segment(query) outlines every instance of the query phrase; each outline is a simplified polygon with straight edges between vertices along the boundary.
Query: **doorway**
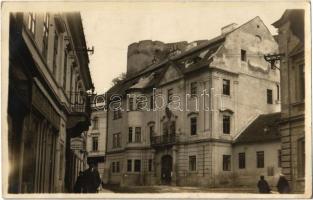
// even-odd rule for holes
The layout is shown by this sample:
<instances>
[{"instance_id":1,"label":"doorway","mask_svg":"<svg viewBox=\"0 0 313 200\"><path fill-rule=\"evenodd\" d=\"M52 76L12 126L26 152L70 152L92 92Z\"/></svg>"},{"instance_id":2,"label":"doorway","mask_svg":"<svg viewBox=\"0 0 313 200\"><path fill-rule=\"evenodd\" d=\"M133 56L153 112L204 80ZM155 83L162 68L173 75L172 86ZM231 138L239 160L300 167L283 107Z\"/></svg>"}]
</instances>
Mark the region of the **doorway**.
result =
<instances>
[{"instance_id":1,"label":"doorway","mask_svg":"<svg viewBox=\"0 0 313 200\"><path fill-rule=\"evenodd\" d=\"M172 171L172 157L170 155L166 155L162 157L161 162L161 180L162 184L166 184L167 185L171 183Z\"/></svg>"}]
</instances>

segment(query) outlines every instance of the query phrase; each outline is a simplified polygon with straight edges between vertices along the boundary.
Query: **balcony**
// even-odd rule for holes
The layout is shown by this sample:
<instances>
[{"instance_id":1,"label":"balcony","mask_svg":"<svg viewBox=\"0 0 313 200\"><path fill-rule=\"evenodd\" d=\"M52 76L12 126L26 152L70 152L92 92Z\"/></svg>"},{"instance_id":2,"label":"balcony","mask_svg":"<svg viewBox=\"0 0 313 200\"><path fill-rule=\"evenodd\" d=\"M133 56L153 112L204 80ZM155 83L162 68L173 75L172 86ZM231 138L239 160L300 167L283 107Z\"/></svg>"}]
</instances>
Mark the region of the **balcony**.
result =
<instances>
[{"instance_id":1,"label":"balcony","mask_svg":"<svg viewBox=\"0 0 313 200\"><path fill-rule=\"evenodd\" d=\"M75 137L79 136L81 132L88 130L88 129L90 125L90 119L91 111L90 102L91 94L89 94L85 92L72 92L71 91L69 101L70 99L70 113L68 119L67 125L67 129L72 131L71 137Z\"/></svg>"},{"instance_id":2,"label":"balcony","mask_svg":"<svg viewBox=\"0 0 313 200\"><path fill-rule=\"evenodd\" d=\"M177 137L179 137L175 134L171 134L167 135L155 136L151 137L151 146L154 147L173 146L171 145L174 145L177 141Z\"/></svg>"}]
</instances>

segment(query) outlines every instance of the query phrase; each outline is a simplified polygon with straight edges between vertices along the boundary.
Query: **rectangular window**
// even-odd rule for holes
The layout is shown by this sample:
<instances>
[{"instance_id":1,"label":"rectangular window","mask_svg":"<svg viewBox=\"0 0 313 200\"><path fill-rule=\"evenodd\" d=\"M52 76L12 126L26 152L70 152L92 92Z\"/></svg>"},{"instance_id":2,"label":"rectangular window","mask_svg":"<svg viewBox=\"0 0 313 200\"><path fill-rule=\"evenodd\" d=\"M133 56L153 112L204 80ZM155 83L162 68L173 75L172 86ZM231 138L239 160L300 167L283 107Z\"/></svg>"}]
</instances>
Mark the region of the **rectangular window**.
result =
<instances>
[{"instance_id":1,"label":"rectangular window","mask_svg":"<svg viewBox=\"0 0 313 200\"><path fill-rule=\"evenodd\" d=\"M112 173L115 173L116 172L115 163L116 162L112 162Z\"/></svg>"},{"instance_id":2,"label":"rectangular window","mask_svg":"<svg viewBox=\"0 0 313 200\"><path fill-rule=\"evenodd\" d=\"M154 98L152 94L150 97L150 109L153 110L154 108Z\"/></svg>"},{"instance_id":3,"label":"rectangular window","mask_svg":"<svg viewBox=\"0 0 313 200\"><path fill-rule=\"evenodd\" d=\"M223 171L230 171L231 169L231 156L229 155L223 155Z\"/></svg>"},{"instance_id":4,"label":"rectangular window","mask_svg":"<svg viewBox=\"0 0 313 200\"><path fill-rule=\"evenodd\" d=\"M132 160L127 160L127 172L131 172L132 170Z\"/></svg>"},{"instance_id":5,"label":"rectangular window","mask_svg":"<svg viewBox=\"0 0 313 200\"><path fill-rule=\"evenodd\" d=\"M57 32L55 31L54 39L54 43L53 56L53 75L56 76L57 62L58 49L58 45L59 37Z\"/></svg>"},{"instance_id":6,"label":"rectangular window","mask_svg":"<svg viewBox=\"0 0 313 200\"><path fill-rule=\"evenodd\" d=\"M92 137L92 151L98 151L98 137Z\"/></svg>"},{"instance_id":7,"label":"rectangular window","mask_svg":"<svg viewBox=\"0 0 313 200\"><path fill-rule=\"evenodd\" d=\"M116 173L119 173L120 171L120 162L116 162Z\"/></svg>"},{"instance_id":8,"label":"rectangular window","mask_svg":"<svg viewBox=\"0 0 313 200\"><path fill-rule=\"evenodd\" d=\"M230 116L226 115L223 115L223 133L226 134L230 134Z\"/></svg>"},{"instance_id":9,"label":"rectangular window","mask_svg":"<svg viewBox=\"0 0 313 200\"><path fill-rule=\"evenodd\" d=\"M135 172L140 172L141 170L141 160L135 160L135 164L134 169Z\"/></svg>"},{"instance_id":10,"label":"rectangular window","mask_svg":"<svg viewBox=\"0 0 313 200\"><path fill-rule=\"evenodd\" d=\"M167 101L168 103L172 102L173 90L174 89L168 89L167 92L167 97L168 97Z\"/></svg>"},{"instance_id":11,"label":"rectangular window","mask_svg":"<svg viewBox=\"0 0 313 200\"><path fill-rule=\"evenodd\" d=\"M298 165L297 168L298 172L298 176L299 178L303 178L305 175L305 142L304 138L300 139L299 139L297 143L297 155L298 153L297 158L298 156L297 161Z\"/></svg>"},{"instance_id":12,"label":"rectangular window","mask_svg":"<svg viewBox=\"0 0 313 200\"><path fill-rule=\"evenodd\" d=\"M260 151L256 152L257 154L257 168L264 168L264 151Z\"/></svg>"},{"instance_id":13,"label":"rectangular window","mask_svg":"<svg viewBox=\"0 0 313 200\"><path fill-rule=\"evenodd\" d=\"M121 140L120 135L120 133L117 133L113 134L113 148L116 148L121 147L121 143L120 138Z\"/></svg>"},{"instance_id":14,"label":"rectangular window","mask_svg":"<svg viewBox=\"0 0 313 200\"><path fill-rule=\"evenodd\" d=\"M241 49L241 61L247 61L247 58L246 51Z\"/></svg>"},{"instance_id":15,"label":"rectangular window","mask_svg":"<svg viewBox=\"0 0 313 200\"><path fill-rule=\"evenodd\" d=\"M68 55L66 49L64 52L64 56L63 71L63 87L64 91L66 90L66 86L67 72L67 65Z\"/></svg>"},{"instance_id":16,"label":"rectangular window","mask_svg":"<svg viewBox=\"0 0 313 200\"><path fill-rule=\"evenodd\" d=\"M129 99L129 110L132 111L134 110L134 99L135 98L131 97Z\"/></svg>"},{"instance_id":17,"label":"rectangular window","mask_svg":"<svg viewBox=\"0 0 313 200\"><path fill-rule=\"evenodd\" d=\"M132 143L133 134L133 130L132 127L129 127L128 138L128 142L131 143Z\"/></svg>"},{"instance_id":18,"label":"rectangular window","mask_svg":"<svg viewBox=\"0 0 313 200\"><path fill-rule=\"evenodd\" d=\"M44 18L43 29L43 41L42 52L45 59L47 59L48 44L49 32L49 23L50 17L48 13L46 13Z\"/></svg>"},{"instance_id":19,"label":"rectangular window","mask_svg":"<svg viewBox=\"0 0 313 200\"><path fill-rule=\"evenodd\" d=\"M197 82L192 82L190 86L190 93L191 97L197 97Z\"/></svg>"},{"instance_id":20,"label":"rectangular window","mask_svg":"<svg viewBox=\"0 0 313 200\"><path fill-rule=\"evenodd\" d=\"M141 142L141 127L135 127L135 142Z\"/></svg>"},{"instance_id":21,"label":"rectangular window","mask_svg":"<svg viewBox=\"0 0 313 200\"><path fill-rule=\"evenodd\" d=\"M304 64L300 64L302 65L299 65L299 90L300 95L299 96L300 100L303 100L305 97L305 77L304 68Z\"/></svg>"},{"instance_id":22,"label":"rectangular window","mask_svg":"<svg viewBox=\"0 0 313 200\"><path fill-rule=\"evenodd\" d=\"M267 104L272 104L273 102L272 94L272 90L271 89L267 89Z\"/></svg>"},{"instance_id":23,"label":"rectangular window","mask_svg":"<svg viewBox=\"0 0 313 200\"><path fill-rule=\"evenodd\" d=\"M238 154L239 160L238 159L239 165L239 169L244 169L245 167L246 162L245 159L245 153L240 153Z\"/></svg>"},{"instance_id":24,"label":"rectangular window","mask_svg":"<svg viewBox=\"0 0 313 200\"><path fill-rule=\"evenodd\" d=\"M230 95L230 80L224 79L223 80L223 95Z\"/></svg>"},{"instance_id":25,"label":"rectangular window","mask_svg":"<svg viewBox=\"0 0 313 200\"><path fill-rule=\"evenodd\" d=\"M196 135L197 133L197 118L195 117L191 117L190 119L190 123L191 135Z\"/></svg>"},{"instance_id":26,"label":"rectangular window","mask_svg":"<svg viewBox=\"0 0 313 200\"><path fill-rule=\"evenodd\" d=\"M279 84L276 85L277 93L277 99L279 102L280 98L280 88Z\"/></svg>"},{"instance_id":27,"label":"rectangular window","mask_svg":"<svg viewBox=\"0 0 313 200\"><path fill-rule=\"evenodd\" d=\"M98 119L96 116L93 120L93 128L91 129L96 130L98 129Z\"/></svg>"},{"instance_id":28,"label":"rectangular window","mask_svg":"<svg viewBox=\"0 0 313 200\"><path fill-rule=\"evenodd\" d=\"M278 167L281 167L282 160L280 159L282 159L281 150L278 150Z\"/></svg>"},{"instance_id":29,"label":"rectangular window","mask_svg":"<svg viewBox=\"0 0 313 200\"><path fill-rule=\"evenodd\" d=\"M115 105L113 105L113 120L114 120L118 119L122 117L121 108L119 108L117 104Z\"/></svg>"},{"instance_id":30,"label":"rectangular window","mask_svg":"<svg viewBox=\"0 0 313 200\"><path fill-rule=\"evenodd\" d=\"M152 125L149 127L150 137L154 136L154 126Z\"/></svg>"},{"instance_id":31,"label":"rectangular window","mask_svg":"<svg viewBox=\"0 0 313 200\"><path fill-rule=\"evenodd\" d=\"M28 28L30 32L34 35L35 35L35 31L36 19L36 15L33 13L29 13L28 18Z\"/></svg>"},{"instance_id":32,"label":"rectangular window","mask_svg":"<svg viewBox=\"0 0 313 200\"><path fill-rule=\"evenodd\" d=\"M189 171L196 171L196 156L189 156Z\"/></svg>"},{"instance_id":33,"label":"rectangular window","mask_svg":"<svg viewBox=\"0 0 313 200\"><path fill-rule=\"evenodd\" d=\"M153 161L154 160L150 159L148 161L148 171L151 172L152 170Z\"/></svg>"}]
</instances>

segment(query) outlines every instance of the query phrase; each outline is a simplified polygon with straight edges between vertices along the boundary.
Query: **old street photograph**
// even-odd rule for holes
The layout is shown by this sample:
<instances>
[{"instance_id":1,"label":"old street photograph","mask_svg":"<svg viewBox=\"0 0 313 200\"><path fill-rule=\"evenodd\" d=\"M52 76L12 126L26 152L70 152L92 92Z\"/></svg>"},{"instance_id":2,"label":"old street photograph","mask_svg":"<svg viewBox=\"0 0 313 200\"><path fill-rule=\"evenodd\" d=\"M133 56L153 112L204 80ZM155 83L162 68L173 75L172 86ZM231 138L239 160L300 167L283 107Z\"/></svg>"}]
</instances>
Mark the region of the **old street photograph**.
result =
<instances>
[{"instance_id":1,"label":"old street photograph","mask_svg":"<svg viewBox=\"0 0 313 200\"><path fill-rule=\"evenodd\" d=\"M13 2L5 2L2 7L2 32L4 36L2 64L2 135L2 191L5 196L33 195L47 193L75 194L95 196L156 193L226 194L265 195L261 197L297 195L308 198L312 193L311 143L311 31L310 4L304 1L272 2L209 2L178 1L169 3L163 2L149 2L47 3Z\"/></svg>"}]
</instances>

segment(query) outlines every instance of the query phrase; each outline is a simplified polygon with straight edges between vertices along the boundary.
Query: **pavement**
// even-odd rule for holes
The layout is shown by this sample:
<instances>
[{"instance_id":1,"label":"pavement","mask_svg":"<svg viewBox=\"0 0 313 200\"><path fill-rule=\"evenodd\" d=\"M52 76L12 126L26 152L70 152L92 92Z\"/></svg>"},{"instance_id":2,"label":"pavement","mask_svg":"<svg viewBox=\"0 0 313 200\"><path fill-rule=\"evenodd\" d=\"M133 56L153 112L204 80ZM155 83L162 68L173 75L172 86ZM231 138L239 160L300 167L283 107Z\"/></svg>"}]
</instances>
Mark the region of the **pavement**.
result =
<instances>
[{"instance_id":1,"label":"pavement","mask_svg":"<svg viewBox=\"0 0 313 200\"><path fill-rule=\"evenodd\" d=\"M220 188L197 187L189 187L161 185L149 186L133 186L121 187L118 185L105 185L104 189L101 190L100 193L153 193L258 193L258 192L257 188L245 187L240 187Z\"/></svg>"}]
</instances>

